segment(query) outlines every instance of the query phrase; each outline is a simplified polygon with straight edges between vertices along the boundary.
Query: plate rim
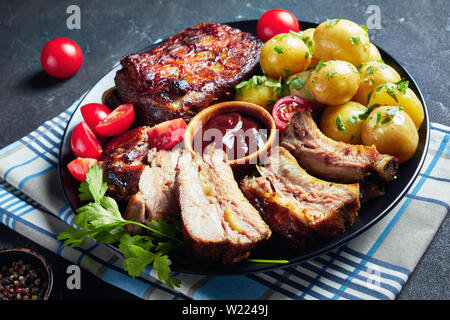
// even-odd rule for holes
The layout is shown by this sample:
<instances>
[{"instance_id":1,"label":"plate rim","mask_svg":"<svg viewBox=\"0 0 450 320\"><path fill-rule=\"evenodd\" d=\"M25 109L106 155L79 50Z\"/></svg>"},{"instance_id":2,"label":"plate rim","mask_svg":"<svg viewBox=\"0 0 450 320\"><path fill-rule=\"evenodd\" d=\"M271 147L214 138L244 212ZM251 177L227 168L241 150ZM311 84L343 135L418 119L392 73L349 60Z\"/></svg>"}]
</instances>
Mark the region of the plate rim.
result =
<instances>
[{"instance_id":1,"label":"plate rim","mask_svg":"<svg viewBox=\"0 0 450 320\"><path fill-rule=\"evenodd\" d=\"M229 275L243 275L269 271L294 266L343 246L358 236L362 235L385 217L404 197L417 179L426 159L428 153L430 138L430 122L427 104L422 92L418 84L407 69L400 63L388 52L379 46L376 47L386 54L399 65L404 73L413 83L424 108L424 120L419 131L425 125L424 132L425 138L423 151L417 167L415 169L407 184L397 196L383 211L379 213L370 222L365 224L355 231L334 242L299 256L290 260L285 264L263 264L255 263L258 267L253 270L243 270L230 267L227 271L214 271L206 272L202 270L195 271L195 270L173 267L171 271L189 274L218 276ZM80 99L67 122L60 144L58 159L58 173L59 183L66 201L72 211L76 212L71 203L64 187L62 169L62 150L66 137L69 133L67 129L77 111L80 107L84 99L95 87L100 82L112 72L119 65L116 62L113 67L107 72L102 75L79 99ZM255 25L258 20L254 19L248 20L241 20L219 23L230 25L242 23ZM154 42L137 53L156 46L169 38L159 41L159 38ZM123 257L116 246L109 244L104 244L112 250L118 256ZM300 25L305 24L313 25L317 26L319 23L302 20L299 20Z\"/></svg>"}]
</instances>

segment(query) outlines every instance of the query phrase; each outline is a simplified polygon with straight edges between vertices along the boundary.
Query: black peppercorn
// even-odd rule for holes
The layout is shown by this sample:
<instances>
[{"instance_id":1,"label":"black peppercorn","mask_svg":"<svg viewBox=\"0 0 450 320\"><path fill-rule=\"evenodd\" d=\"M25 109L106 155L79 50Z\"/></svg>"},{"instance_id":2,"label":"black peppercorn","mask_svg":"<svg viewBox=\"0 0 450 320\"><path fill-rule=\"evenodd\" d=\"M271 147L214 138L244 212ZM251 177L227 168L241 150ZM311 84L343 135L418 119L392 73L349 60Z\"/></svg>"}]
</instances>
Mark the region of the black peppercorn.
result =
<instances>
[{"instance_id":1,"label":"black peppercorn","mask_svg":"<svg viewBox=\"0 0 450 320\"><path fill-rule=\"evenodd\" d=\"M44 298L48 285L48 280L46 271L41 268L35 268L21 259L16 261L12 261L10 265L0 266L0 300L40 300Z\"/></svg>"}]
</instances>

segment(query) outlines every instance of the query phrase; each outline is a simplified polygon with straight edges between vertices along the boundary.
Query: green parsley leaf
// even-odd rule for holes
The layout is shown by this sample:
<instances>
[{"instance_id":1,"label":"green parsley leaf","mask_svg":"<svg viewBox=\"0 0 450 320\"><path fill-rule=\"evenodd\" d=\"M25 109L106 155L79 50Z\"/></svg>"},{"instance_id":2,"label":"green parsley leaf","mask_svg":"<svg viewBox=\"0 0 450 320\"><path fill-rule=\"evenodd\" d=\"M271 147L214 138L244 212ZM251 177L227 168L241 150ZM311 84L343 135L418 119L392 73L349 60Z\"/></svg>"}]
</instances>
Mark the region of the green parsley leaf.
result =
<instances>
[{"instance_id":1,"label":"green parsley leaf","mask_svg":"<svg viewBox=\"0 0 450 320\"><path fill-rule=\"evenodd\" d=\"M369 30L367 26L361 24L360 26L368 35Z\"/></svg>"},{"instance_id":2,"label":"green parsley leaf","mask_svg":"<svg viewBox=\"0 0 450 320\"><path fill-rule=\"evenodd\" d=\"M385 89L388 94L397 102L398 102L398 100L396 96L396 94L393 88L391 88L387 86L385 86Z\"/></svg>"},{"instance_id":3,"label":"green parsley leaf","mask_svg":"<svg viewBox=\"0 0 450 320\"><path fill-rule=\"evenodd\" d=\"M351 126L352 126L359 121L359 118L356 116L354 115L346 119L346 122Z\"/></svg>"},{"instance_id":4,"label":"green parsley leaf","mask_svg":"<svg viewBox=\"0 0 450 320\"><path fill-rule=\"evenodd\" d=\"M63 246L80 247L89 239L94 239L100 243L119 243L119 251L124 254L124 269L132 276L138 276L147 265L153 264L153 268L157 270L161 281L165 282L170 287L179 286L180 281L169 275L171 262L167 255L172 247L184 244L180 238L181 228L179 221L170 224L160 219L151 221L148 226L138 222L123 219L116 201L112 198L105 196L107 185L103 181L103 169L97 165L90 168L86 177L86 182L81 184L79 189L81 193L80 198L93 201L79 208L74 219L75 227L70 226L56 238L63 242ZM149 231L149 235L143 236L131 236L126 234L123 227L128 224L134 224Z\"/></svg>"},{"instance_id":5,"label":"green parsley leaf","mask_svg":"<svg viewBox=\"0 0 450 320\"><path fill-rule=\"evenodd\" d=\"M274 52L275 50L278 54L282 54L284 53L284 49L280 46L275 46L274 48Z\"/></svg>"},{"instance_id":6,"label":"green parsley leaf","mask_svg":"<svg viewBox=\"0 0 450 320\"><path fill-rule=\"evenodd\" d=\"M318 71L323 67L327 65L324 63L324 60L320 60L317 65L316 64L315 70Z\"/></svg>"},{"instance_id":7,"label":"green parsley leaf","mask_svg":"<svg viewBox=\"0 0 450 320\"><path fill-rule=\"evenodd\" d=\"M392 117L388 116L382 120L381 123L382 124L384 124L392 120Z\"/></svg>"},{"instance_id":8,"label":"green parsley leaf","mask_svg":"<svg viewBox=\"0 0 450 320\"><path fill-rule=\"evenodd\" d=\"M380 123L381 119L381 113L379 110L377 113L376 125L377 127Z\"/></svg>"},{"instance_id":9,"label":"green parsley leaf","mask_svg":"<svg viewBox=\"0 0 450 320\"><path fill-rule=\"evenodd\" d=\"M336 123L338 130L343 132L343 133L347 134L348 132L346 128L344 123L340 114L338 114L336 118Z\"/></svg>"},{"instance_id":10,"label":"green parsley leaf","mask_svg":"<svg viewBox=\"0 0 450 320\"><path fill-rule=\"evenodd\" d=\"M337 72L332 72L331 74L328 70L326 73L328 81L329 81L335 76Z\"/></svg>"},{"instance_id":11,"label":"green parsley leaf","mask_svg":"<svg viewBox=\"0 0 450 320\"><path fill-rule=\"evenodd\" d=\"M305 88L305 93L307 97L309 100L313 101L315 100L311 93L310 92L308 88Z\"/></svg>"},{"instance_id":12,"label":"green parsley leaf","mask_svg":"<svg viewBox=\"0 0 450 320\"><path fill-rule=\"evenodd\" d=\"M108 188L106 182L103 183L103 171L101 165L94 165L88 170L88 174L86 176L86 182L81 183L79 190L80 194L80 200L93 200L96 202L98 202L102 196L103 197L106 192Z\"/></svg>"},{"instance_id":13,"label":"green parsley leaf","mask_svg":"<svg viewBox=\"0 0 450 320\"><path fill-rule=\"evenodd\" d=\"M305 84L307 82L301 78L301 77L297 75L291 79L287 81L287 85L288 84L290 88L293 88L297 90L301 90Z\"/></svg>"},{"instance_id":14,"label":"green parsley leaf","mask_svg":"<svg viewBox=\"0 0 450 320\"><path fill-rule=\"evenodd\" d=\"M368 66L370 67L366 68L365 73L369 74L373 74L375 71L375 67L373 66Z\"/></svg>"},{"instance_id":15,"label":"green parsley leaf","mask_svg":"<svg viewBox=\"0 0 450 320\"><path fill-rule=\"evenodd\" d=\"M405 79L402 79L399 81L393 83L397 86L397 88L401 93L406 94L406 90L409 86L409 81Z\"/></svg>"},{"instance_id":16,"label":"green parsley leaf","mask_svg":"<svg viewBox=\"0 0 450 320\"><path fill-rule=\"evenodd\" d=\"M342 21L342 16L341 18L333 19L328 19L326 20L327 26L331 27L336 25L341 19Z\"/></svg>"},{"instance_id":17,"label":"green parsley leaf","mask_svg":"<svg viewBox=\"0 0 450 320\"><path fill-rule=\"evenodd\" d=\"M350 37L350 42L355 45L361 44L360 43L360 38L357 36L354 36Z\"/></svg>"}]
</instances>

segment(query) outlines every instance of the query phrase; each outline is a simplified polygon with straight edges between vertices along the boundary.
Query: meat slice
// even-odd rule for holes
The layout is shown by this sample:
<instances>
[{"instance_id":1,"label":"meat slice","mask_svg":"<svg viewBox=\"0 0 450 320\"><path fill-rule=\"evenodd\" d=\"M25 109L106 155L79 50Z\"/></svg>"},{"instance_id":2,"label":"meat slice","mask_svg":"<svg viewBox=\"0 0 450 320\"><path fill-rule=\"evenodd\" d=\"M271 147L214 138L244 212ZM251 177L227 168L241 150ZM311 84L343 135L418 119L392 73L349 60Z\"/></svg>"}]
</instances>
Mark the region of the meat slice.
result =
<instances>
[{"instance_id":1,"label":"meat slice","mask_svg":"<svg viewBox=\"0 0 450 320\"><path fill-rule=\"evenodd\" d=\"M320 131L308 110L300 110L295 113L290 122L281 135L281 145L291 152L301 165L304 168L313 175L327 180L348 183L358 182L363 181L374 173L378 177L385 181L389 181L393 180L398 168L398 159L394 156L377 153L375 146L352 145L336 141L327 137Z\"/></svg>"},{"instance_id":2,"label":"meat slice","mask_svg":"<svg viewBox=\"0 0 450 320\"><path fill-rule=\"evenodd\" d=\"M327 182L311 176L299 166L296 160L286 149L280 147L274 149L266 159L263 166L258 168L262 177L252 178L245 177L241 183L241 188L246 196L260 211L272 231L283 236L296 248L301 248L315 239L319 236L327 238L332 237L344 231L346 226L353 223L360 207L359 198L359 185L355 183L350 185Z\"/></svg>"},{"instance_id":3,"label":"meat slice","mask_svg":"<svg viewBox=\"0 0 450 320\"><path fill-rule=\"evenodd\" d=\"M101 161L106 181L108 185L108 190L110 195L117 199L127 200L139 190L139 181L146 164L146 160L149 150L147 131L148 127L137 127L115 138L108 142L103 151Z\"/></svg>"},{"instance_id":4,"label":"meat slice","mask_svg":"<svg viewBox=\"0 0 450 320\"><path fill-rule=\"evenodd\" d=\"M272 233L257 211L248 201L241 192L230 167L225 161L225 152L211 148L202 157L197 154L184 153L179 159L176 179L183 231L186 242L190 244L197 255L226 263L235 263L246 258L254 246L259 242L269 238Z\"/></svg>"},{"instance_id":5,"label":"meat slice","mask_svg":"<svg viewBox=\"0 0 450 320\"><path fill-rule=\"evenodd\" d=\"M115 79L117 90L123 103L131 103L135 106L136 119L140 125L152 125L167 120L181 117L188 120L204 108L218 100L226 98L236 84L250 76L257 69L262 42L254 35L226 25L214 23L203 23L179 32L158 46L148 51L129 55L121 58L122 69L117 72Z\"/></svg>"},{"instance_id":6,"label":"meat slice","mask_svg":"<svg viewBox=\"0 0 450 320\"><path fill-rule=\"evenodd\" d=\"M151 149L148 155L148 161L149 165L144 168L139 180L139 191L130 198L124 214L124 219L137 221L145 224L154 219L160 218L167 222L179 213L179 210L175 187L175 170L181 153L180 149L172 151L156 151L156 149ZM129 224L125 226L125 231L130 234L138 234L143 230L138 226Z\"/></svg>"}]
</instances>

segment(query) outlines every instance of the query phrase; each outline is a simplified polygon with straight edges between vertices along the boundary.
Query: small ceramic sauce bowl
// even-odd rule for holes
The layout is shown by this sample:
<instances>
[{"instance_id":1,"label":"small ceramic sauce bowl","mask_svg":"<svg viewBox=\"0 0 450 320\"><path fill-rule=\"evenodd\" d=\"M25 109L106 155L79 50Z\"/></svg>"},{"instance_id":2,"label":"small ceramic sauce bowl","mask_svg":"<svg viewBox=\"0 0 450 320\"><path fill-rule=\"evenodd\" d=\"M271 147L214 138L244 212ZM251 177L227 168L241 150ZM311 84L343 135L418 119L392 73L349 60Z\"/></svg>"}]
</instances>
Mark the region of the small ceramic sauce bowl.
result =
<instances>
[{"instance_id":1,"label":"small ceramic sauce bowl","mask_svg":"<svg viewBox=\"0 0 450 320\"><path fill-rule=\"evenodd\" d=\"M184 137L184 145L187 150L194 153L198 147L194 148L194 138L199 130L201 130L208 122L210 120L219 115L236 112L246 117L252 118L260 122L265 129L267 129L267 139L263 146L258 148L257 151L240 158L234 159L229 159L228 162L233 169L242 166L254 165L264 158L265 155L274 143L277 135L276 125L270 113L263 108L255 104L239 101L229 101L216 104L204 109L195 116L188 124Z\"/></svg>"}]
</instances>

